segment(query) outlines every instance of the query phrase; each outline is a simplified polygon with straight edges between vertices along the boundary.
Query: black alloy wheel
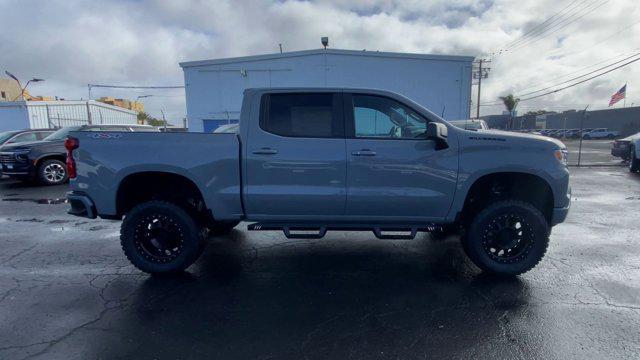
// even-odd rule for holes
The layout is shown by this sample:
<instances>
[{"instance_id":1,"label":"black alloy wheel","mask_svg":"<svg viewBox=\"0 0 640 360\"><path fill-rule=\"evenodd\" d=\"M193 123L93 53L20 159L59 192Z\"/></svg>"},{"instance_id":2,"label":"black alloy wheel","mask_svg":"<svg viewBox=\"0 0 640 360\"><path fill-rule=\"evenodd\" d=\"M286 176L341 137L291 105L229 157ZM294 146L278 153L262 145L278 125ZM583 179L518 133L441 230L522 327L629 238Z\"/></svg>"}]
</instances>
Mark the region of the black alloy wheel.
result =
<instances>
[{"instance_id":1,"label":"black alloy wheel","mask_svg":"<svg viewBox=\"0 0 640 360\"><path fill-rule=\"evenodd\" d=\"M147 273L166 273L183 271L197 260L204 250L204 232L188 212L177 205L163 201L148 201L135 206L126 214L121 227L121 245L125 254L134 266Z\"/></svg>"}]
</instances>

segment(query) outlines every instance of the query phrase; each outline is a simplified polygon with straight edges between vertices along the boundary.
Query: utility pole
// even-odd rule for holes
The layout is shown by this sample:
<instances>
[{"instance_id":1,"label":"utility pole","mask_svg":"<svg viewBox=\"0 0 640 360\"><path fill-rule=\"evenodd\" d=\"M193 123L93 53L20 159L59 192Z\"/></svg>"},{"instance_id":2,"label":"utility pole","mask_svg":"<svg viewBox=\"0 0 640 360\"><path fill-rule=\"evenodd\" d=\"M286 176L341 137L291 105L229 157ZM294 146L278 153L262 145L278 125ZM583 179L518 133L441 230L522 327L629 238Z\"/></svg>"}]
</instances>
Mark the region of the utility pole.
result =
<instances>
[{"instance_id":1,"label":"utility pole","mask_svg":"<svg viewBox=\"0 0 640 360\"><path fill-rule=\"evenodd\" d=\"M163 121L164 132L166 132L167 128L167 123L165 117L164 111L161 108L161 112Z\"/></svg>"},{"instance_id":2,"label":"utility pole","mask_svg":"<svg viewBox=\"0 0 640 360\"><path fill-rule=\"evenodd\" d=\"M482 69L483 59L479 59L478 75L479 73L478 80L477 103L477 111L476 118L479 119L480 117L480 107L481 91L482 73Z\"/></svg>"},{"instance_id":3,"label":"utility pole","mask_svg":"<svg viewBox=\"0 0 640 360\"><path fill-rule=\"evenodd\" d=\"M587 105L583 111L582 117L581 118L580 129L580 133L579 148L577 166L580 166L581 162L581 155L583 136L584 120L587 116L587 111L590 105Z\"/></svg>"},{"instance_id":4,"label":"utility pole","mask_svg":"<svg viewBox=\"0 0 640 360\"><path fill-rule=\"evenodd\" d=\"M486 66L482 66L489 62L490 64L490 60L483 59L479 59L477 63L477 68L472 68L472 77L478 80L477 86L478 84L476 111L476 118L479 119L480 117L481 87L482 79L488 77L490 68Z\"/></svg>"}]
</instances>

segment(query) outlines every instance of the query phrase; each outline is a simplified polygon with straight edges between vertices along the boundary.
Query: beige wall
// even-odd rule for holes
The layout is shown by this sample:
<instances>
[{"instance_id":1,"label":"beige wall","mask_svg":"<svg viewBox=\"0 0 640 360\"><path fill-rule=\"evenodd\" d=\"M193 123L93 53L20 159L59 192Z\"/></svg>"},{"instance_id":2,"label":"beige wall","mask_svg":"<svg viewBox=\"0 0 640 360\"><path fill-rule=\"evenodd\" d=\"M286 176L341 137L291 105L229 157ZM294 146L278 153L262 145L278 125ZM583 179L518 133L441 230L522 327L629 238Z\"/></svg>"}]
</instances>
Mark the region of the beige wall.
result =
<instances>
[{"instance_id":1,"label":"beige wall","mask_svg":"<svg viewBox=\"0 0 640 360\"><path fill-rule=\"evenodd\" d=\"M144 104L138 101L133 101L126 99L119 99L111 97L102 97L96 100L107 104L116 106L124 108L138 112L144 111Z\"/></svg>"},{"instance_id":2,"label":"beige wall","mask_svg":"<svg viewBox=\"0 0 640 360\"><path fill-rule=\"evenodd\" d=\"M20 95L20 88L15 80L11 79L0 78L0 101L8 101L21 100ZM4 97L2 96L4 93Z\"/></svg>"}]
</instances>

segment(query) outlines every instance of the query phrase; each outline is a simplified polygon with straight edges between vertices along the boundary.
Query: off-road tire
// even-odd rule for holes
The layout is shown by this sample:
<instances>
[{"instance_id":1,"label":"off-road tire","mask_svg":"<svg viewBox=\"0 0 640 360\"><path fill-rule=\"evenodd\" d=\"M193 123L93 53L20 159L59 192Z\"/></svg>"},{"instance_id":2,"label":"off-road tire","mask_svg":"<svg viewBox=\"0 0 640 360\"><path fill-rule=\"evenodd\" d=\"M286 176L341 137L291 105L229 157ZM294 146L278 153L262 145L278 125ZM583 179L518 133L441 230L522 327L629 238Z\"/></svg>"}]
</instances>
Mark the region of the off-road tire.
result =
<instances>
[{"instance_id":1,"label":"off-road tire","mask_svg":"<svg viewBox=\"0 0 640 360\"><path fill-rule=\"evenodd\" d=\"M126 214L121 226L121 246L126 256L134 266L143 271L151 274L172 273L183 271L195 262L204 251L204 231L185 210L175 204L163 201L148 201L135 206ZM164 230L165 224L161 224L166 239L177 242L175 254L172 253L171 257L163 258L164 254L158 256L145 249L150 247L143 242L150 237L150 222L155 223L153 219L157 222L161 221L169 225L172 232ZM179 233L172 237L172 233Z\"/></svg>"},{"instance_id":2,"label":"off-road tire","mask_svg":"<svg viewBox=\"0 0 640 360\"><path fill-rule=\"evenodd\" d=\"M512 200L506 200L493 203L480 212L473 220L462 238L462 244L465 251L474 264L484 271L504 275L517 275L527 272L536 266L546 253L549 241L550 229L547 221L539 210L527 202ZM498 254L491 254L490 243L497 235L493 234L493 229L497 223L509 218L520 219L522 239L517 241L516 246L524 246L518 250L522 254L512 259L496 259Z\"/></svg>"},{"instance_id":3,"label":"off-road tire","mask_svg":"<svg viewBox=\"0 0 640 360\"><path fill-rule=\"evenodd\" d=\"M62 184L68 181L68 174L65 162L55 159L49 159L43 161L38 165L37 172L37 176L40 183L44 185L57 185Z\"/></svg>"},{"instance_id":4,"label":"off-road tire","mask_svg":"<svg viewBox=\"0 0 640 360\"><path fill-rule=\"evenodd\" d=\"M632 173L637 173L640 169L640 160L636 156L636 152L634 147L630 147L629 162L629 171Z\"/></svg>"}]
</instances>

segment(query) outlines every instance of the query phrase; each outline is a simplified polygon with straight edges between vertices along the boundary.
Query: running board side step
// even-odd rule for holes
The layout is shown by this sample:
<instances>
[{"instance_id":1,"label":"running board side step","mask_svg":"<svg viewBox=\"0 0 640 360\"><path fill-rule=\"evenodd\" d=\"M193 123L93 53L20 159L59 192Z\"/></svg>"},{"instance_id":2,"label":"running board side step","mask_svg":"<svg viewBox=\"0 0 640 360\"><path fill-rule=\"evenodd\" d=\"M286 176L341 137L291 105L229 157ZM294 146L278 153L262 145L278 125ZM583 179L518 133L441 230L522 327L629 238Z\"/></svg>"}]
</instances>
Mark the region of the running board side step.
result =
<instances>
[{"instance_id":1,"label":"running board side step","mask_svg":"<svg viewBox=\"0 0 640 360\"><path fill-rule=\"evenodd\" d=\"M329 230L348 231L372 231L378 239L391 240L391 239L400 240L409 240L414 239L418 232L430 232L443 231L443 226L436 224L426 224L401 226L391 225L382 225L368 226L360 224L294 224L284 223L257 222L248 225L248 230L253 231L283 231L284 235L289 239L319 239L324 237Z\"/></svg>"}]
</instances>

